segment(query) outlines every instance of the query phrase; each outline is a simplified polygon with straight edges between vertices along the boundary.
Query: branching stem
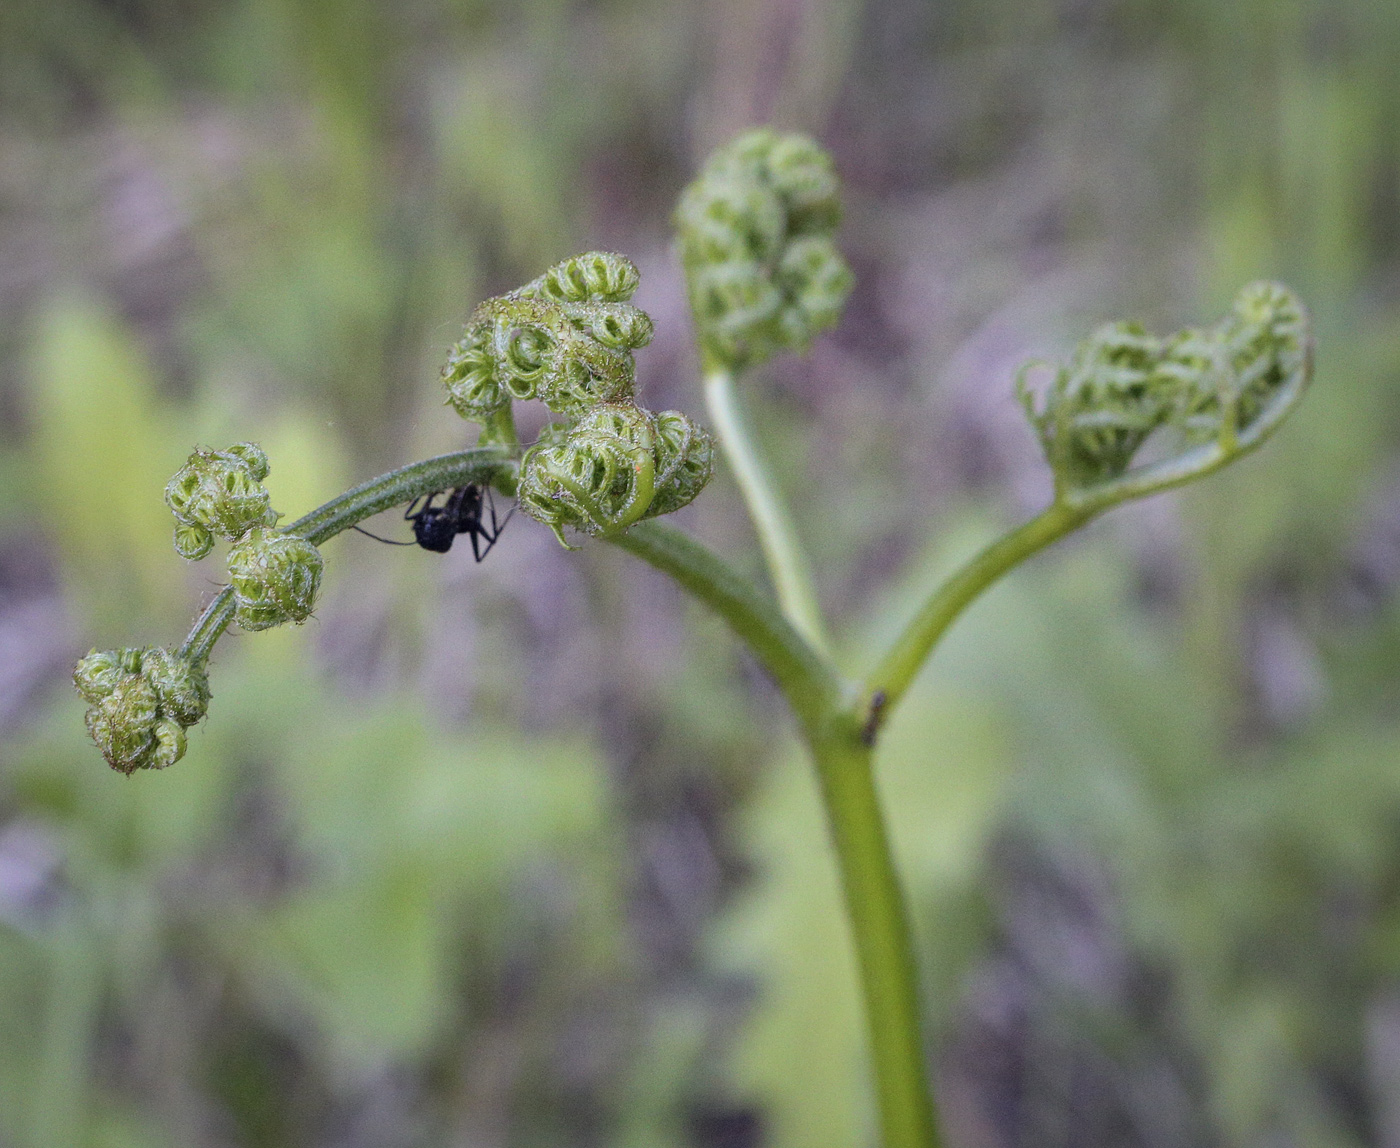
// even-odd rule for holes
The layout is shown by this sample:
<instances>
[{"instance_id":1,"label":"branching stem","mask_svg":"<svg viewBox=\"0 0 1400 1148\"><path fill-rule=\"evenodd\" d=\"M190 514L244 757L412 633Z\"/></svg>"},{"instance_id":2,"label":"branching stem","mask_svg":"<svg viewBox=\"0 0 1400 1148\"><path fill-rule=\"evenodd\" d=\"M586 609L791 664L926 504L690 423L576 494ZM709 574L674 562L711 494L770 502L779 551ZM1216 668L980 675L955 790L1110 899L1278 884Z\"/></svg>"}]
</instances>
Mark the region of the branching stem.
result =
<instances>
[{"instance_id":1,"label":"branching stem","mask_svg":"<svg viewBox=\"0 0 1400 1148\"><path fill-rule=\"evenodd\" d=\"M991 544L944 581L925 601L866 681L871 695L883 694L886 711L892 709L902 697L944 633L978 595L1016 565L1085 523L1096 511L1058 501L1042 513Z\"/></svg>"},{"instance_id":2,"label":"branching stem","mask_svg":"<svg viewBox=\"0 0 1400 1148\"><path fill-rule=\"evenodd\" d=\"M639 524L624 533L613 536L610 541L664 572L720 616L774 677L803 727L820 727L829 718L850 688L842 683L836 672L766 595L761 593L700 542L672 527L653 521Z\"/></svg>"},{"instance_id":3,"label":"branching stem","mask_svg":"<svg viewBox=\"0 0 1400 1148\"><path fill-rule=\"evenodd\" d=\"M788 700L816 765L860 967L884 1148L936 1148L939 1142L923 1047L914 953L904 896L893 862L872 771L872 750L862 739L863 720L854 703L861 693L806 641L778 608L698 541L671 527L649 521L611 539L615 544L658 568L719 614L775 678Z\"/></svg>"},{"instance_id":4,"label":"branching stem","mask_svg":"<svg viewBox=\"0 0 1400 1148\"><path fill-rule=\"evenodd\" d=\"M712 413L759 530L782 605L772 601L700 542L660 522L642 522L608 540L662 571L721 616L772 675L789 702L816 765L860 968L884 1148L936 1148L940 1141L922 1037L915 960L905 899L893 862L873 774L874 716L884 716L902 697L943 634L980 593L1015 566L1136 490L1093 499L1058 498L1049 509L984 549L930 595L863 686L842 678L828 654L808 568L786 513L745 430L728 373L713 372L706 378ZM510 443L497 443L418 462L363 483L284 528L318 544L373 515L423 495L476 482L513 488L516 465ZM232 592L226 588L209 604L179 651L202 662L234 616ZM869 701L877 696L882 708L872 716Z\"/></svg>"}]
</instances>

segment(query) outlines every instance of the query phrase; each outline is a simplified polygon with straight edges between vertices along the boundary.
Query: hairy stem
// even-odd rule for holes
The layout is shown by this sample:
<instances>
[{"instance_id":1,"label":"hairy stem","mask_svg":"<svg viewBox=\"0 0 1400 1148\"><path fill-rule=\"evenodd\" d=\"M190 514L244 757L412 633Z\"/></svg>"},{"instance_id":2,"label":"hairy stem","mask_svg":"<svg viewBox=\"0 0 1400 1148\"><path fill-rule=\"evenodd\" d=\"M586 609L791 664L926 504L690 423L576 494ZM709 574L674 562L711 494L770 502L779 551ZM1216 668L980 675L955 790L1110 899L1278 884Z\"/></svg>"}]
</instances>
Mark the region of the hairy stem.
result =
<instances>
[{"instance_id":1,"label":"hairy stem","mask_svg":"<svg viewBox=\"0 0 1400 1148\"><path fill-rule=\"evenodd\" d=\"M501 445L468 449L420 461L366 481L283 528L286 532L300 535L317 545L368 517L425 495L475 483L481 485L492 482L498 471L509 470L510 448Z\"/></svg>"},{"instance_id":2,"label":"hairy stem","mask_svg":"<svg viewBox=\"0 0 1400 1148\"><path fill-rule=\"evenodd\" d=\"M198 663L204 662L215 644L232 620L235 608L232 587L224 587L205 609L178 651L178 655Z\"/></svg>"},{"instance_id":3,"label":"hairy stem","mask_svg":"<svg viewBox=\"0 0 1400 1148\"><path fill-rule=\"evenodd\" d=\"M829 643L815 592L809 562L799 542L792 519L773 483L744 420L734 385L734 375L727 369L712 367L706 372L704 384L706 399L716 436L735 475L756 530L784 614L817 652L828 653Z\"/></svg>"},{"instance_id":4,"label":"hairy stem","mask_svg":"<svg viewBox=\"0 0 1400 1148\"><path fill-rule=\"evenodd\" d=\"M1048 509L984 549L952 575L931 594L882 659L867 682L871 695L882 697L886 710L892 708L906 691L946 630L981 592L1022 561L1084 524L1098 511L1058 501Z\"/></svg>"},{"instance_id":5,"label":"hairy stem","mask_svg":"<svg viewBox=\"0 0 1400 1148\"><path fill-rule=\"evenodd\" d=\"M884 1148L935 1148L940 1143L921 1030L917 974L907 907L895 868L873 778L871 750L861 742L857 724L845 723L810 739L838 864L861 977Z\"/></svg>"}]
</instances>

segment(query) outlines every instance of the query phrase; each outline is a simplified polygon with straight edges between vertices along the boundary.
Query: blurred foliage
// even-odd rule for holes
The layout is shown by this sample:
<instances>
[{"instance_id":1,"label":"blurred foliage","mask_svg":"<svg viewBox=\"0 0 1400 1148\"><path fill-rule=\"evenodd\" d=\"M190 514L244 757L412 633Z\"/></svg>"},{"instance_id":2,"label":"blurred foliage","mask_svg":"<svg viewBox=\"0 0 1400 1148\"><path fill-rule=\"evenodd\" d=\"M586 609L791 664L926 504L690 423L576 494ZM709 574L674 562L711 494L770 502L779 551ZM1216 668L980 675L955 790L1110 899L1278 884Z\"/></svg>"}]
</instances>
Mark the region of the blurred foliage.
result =
<instances>
[{"instance_id":1,"label":"blurred foliage","mask_svg":"<svg viewBox=\"0 0 1400 1148\"><path fill-rule=\"evenodd\" d=\"M271 0L6 0L0 10L0 1146L857 1145L868 1143L868 1093L849 952L813 794L774 700L722 631L655 578L600 548L570 556L521 520L480 568L350 537L327 547L327 603L305 629L229 642L213 666L214 709L176 770L125 782L86 743L66 672L87 647L176 640L210 588L174 557L160 489L193 445L255 439L269 451L273 506L291 515L388 466L462 444L462 424L441 407L435 372L472 305L577 249L613 247L636 257L659 337L638 362L649 403L699 412L680 280L664 229L676 193L706 150L754 121L811 131L832 147L851 194L842 244L858 275L847 321L805 361L776 361L748 396L785 477L834 615L888 628L937 572L1042 499L1046 481L1010 390L1020 360L1061 352L1102 320L1135 316L1158 330L1209 320L1248 278L1283 278L1315 309L1320 372L1304 410L1264 453L1185 496L1118 513L1014 576L960 623L884 738L880 775L919 924L940 1090L959 1145L1400 1145L1400 480L1400 136L1400 7L1383 0L860 3ZM723 478L689 514L693 528L742 556L749 538Z\"/></svg>"}]
</instances>

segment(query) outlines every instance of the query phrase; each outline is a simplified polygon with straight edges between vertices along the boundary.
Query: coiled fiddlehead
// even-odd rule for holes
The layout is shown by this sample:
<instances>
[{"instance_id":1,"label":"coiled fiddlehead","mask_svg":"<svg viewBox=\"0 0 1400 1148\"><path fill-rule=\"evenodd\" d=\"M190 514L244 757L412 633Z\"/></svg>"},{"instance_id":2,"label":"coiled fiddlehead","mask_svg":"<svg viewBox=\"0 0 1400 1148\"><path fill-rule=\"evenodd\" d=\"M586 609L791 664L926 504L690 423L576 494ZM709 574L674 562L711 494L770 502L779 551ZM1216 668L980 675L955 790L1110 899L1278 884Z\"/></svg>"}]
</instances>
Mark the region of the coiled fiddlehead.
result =
<instances>
[{"instance_id":1,"label":"coiled fiddlehead","mask_svg":"<svg viewBox=\"0 0 1400 1148\"><path fill-rule=\"evenodd\" d=\"M73 676L74 686L89 706L85 718L88 731L111 767L128 775L138 769L162 769L180 759L186 750L186 729L204 717L211 692L202 666L162 648L129 648L110 651L92 651L78 663Z\"/></svg>"},{"instance_id":2,"label":"coiled fiddlehead","mask_svg":"<svg viewBox=\"0 0 1400 1148\"><path fill-rule=\"evenodd\" d=\"M697 180L685 190L674 218L697 331L705 359L732 371L761 362L780 349L806 350L817 333L834 325L854 283L850 270L831 240L841 215L840 189L831 159L808 137L759 129L744 134L714 154Z\"/></svg>"},{"instance_id":3,"label":"coiled fiddlehead","mask_svg":"<svg viewBox=\"0 0 1400 1148\"><path fill-rule=\"evenodd\" d=\"M1265 281L1247 285L1237 296L1230 313L1215 327L1204 331L1186 330L1169 342L1159 371L1178 382L1183 394L1182 428L1191 441L1204 442L1228 433L1247 433L1271 406L1274 399L1297 380L1311 377L1311 340L1308 314L1298 298L1283 285Z\"/></svg>"},{"instance_id":4,"label":"coiled fiddlehead","mask_svg":"<svg viewBox=\"0 0 1400 1148\"><path fill-rule=\"evenodd\" d=\"M1069 365L1057 372L1042 410L1037 411L1023 372L1017 390L1057 476L1074 486L1086 486L1122 475L1148 436L1171 417L1177 404L1178 384L1157 371L1163 359L1164 340L1148 335L1138 324L1125 322L1102 326L1076 348Z\"/></svg>"},{"instance_id":5,"label":"coiled fiddlehead","mask_svg":"<svg viewBox=\"0 0 1400 1148\"><path fill-rule=\"evenodd\" d=\"M623 256L593 251L564 261L518 290L485 301L473 313L462 339L452 348L442 374L449 402L462 417L483 423L514 400L538 399L556 413L577 417L595 403L629 400L635 389L635 367L632 352L650 342L655 328L646 313L628 303L640 280L635 266Z\"/></svg>"},{"instance_id":6,"label":"coiled fiddlehead","mask_svg":"<svg viewBox=\"0 0 1400 1148\"><path fill-rule=\"evenodd\" d=\"M658 415L628 402L596 405L573 425L556 429L528 452L522 461L518 496L522 510L550 527L567 548L563 528L571 527L591 536L611 536L642 519L672 512L689 503L709 481L713 466L713 445L708 432L679 411L665 411Z\"/></svg>"},{"instance_id":7,"label":"coiled fiddlehead","mask_svg":"<svg viewBox=\"0 0 1400 1148\"><path fill-rule=\"evenodd\" d=\"M654 497L644 516L648 518L667 514L688 504L704 489L713 474L714 442L708 431L680 411L668 410L654 416L656 478Z\"/></svg>"},{"instance_id":8,"label":"coiled fiddlehead","mask_svg":"<svg viewBox=\"0 0 1400 1148\"><path fill-rule=\"evenodd\" d=\"M550 527L564 546L563 527L568 526L594 536L614 534L642 518L655 496L655 426L652 414L633 404L616 403L595 406L560 437L533 447L522 460L518 497L523 511Z\"/></svg>"},{"instance_id":9,"label":"coiled fiddlehead","mask_svg":"<svg viewBox=\"0 0 1400 1148\"><path fill-rule=\"evenodd\" d=\"M253 631L266 629L289 622L302 623L312 615L324 565L316 546L300 536L264 528L255 528L233 545L229 553L229 569L235 604L235 620L243 630Z\"/></svg>"},{"instance_id":10,"label":"coiled fiddlehead","mask_svg":"<svg viewBox=\"0 0 1400 1148\"><path fill-rule=\"evenodd\" d=\"M165 500L176 520L175 549L186 559L197 560L210 553L216 535L232 541L257 525L274 525L278 515L269 507L269 494L260 484L270 471L267 456L256 443L238 443L221 452L197 447L185 464L171 479L165 488Z\"/></svg>"},{"instance_id":11,"label":"coiled fiddlehead","mask_svg":"<svg viewBox=\"0 0 1400 1148\"><path fill-rule=\"evenodd\" d=\"M1152 337L1135 324L1121 323L1100 328L1076 349L1068 366L1057 369L1039 404L1027 384L1024 369L1016 386L1054 474L1058 498L1099 503L1146 494L1206 473L1262 443L1294 407L1310 380L1312 361L1310 328L1306 310L1292 292L1278 283L1258 282L1243 287L1227 316L1210 329L1188 329L1166 338ZM1152 462L1133 465L1142 447L1159 427L1174 436Z\"/></svg>"}]
</instances>

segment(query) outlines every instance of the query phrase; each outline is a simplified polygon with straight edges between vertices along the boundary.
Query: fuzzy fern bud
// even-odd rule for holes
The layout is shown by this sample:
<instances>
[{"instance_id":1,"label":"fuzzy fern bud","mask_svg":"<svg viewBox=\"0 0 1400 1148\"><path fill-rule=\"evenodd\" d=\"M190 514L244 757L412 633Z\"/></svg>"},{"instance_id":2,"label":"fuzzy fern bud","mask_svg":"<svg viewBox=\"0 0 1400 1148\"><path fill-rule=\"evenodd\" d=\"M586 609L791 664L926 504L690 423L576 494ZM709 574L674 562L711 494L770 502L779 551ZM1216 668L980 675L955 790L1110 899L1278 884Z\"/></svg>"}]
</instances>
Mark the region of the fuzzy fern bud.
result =
<instances>
[{"instance_id":1,"label":"fuzzy fern bud","mask_svg":"<svg viewBox=\"0 0 1400 1148\"><path fill-rule=\"evenodd\" d=\"M537 444L523 457L517 496L524 512L552 528L562 545L567 546L562 530L567 526L596 537L617 533L642 518L655 495L655 432L652 414L631 403L608 403L593 407L559 440Z\"/></svg>"},{"instance_id":2,"label":"fuzzy fern bud","mask_svg":"<svg viewBox=\"0 0 1400 1148\"><path fill-rule=\"evenodd\" d=\"M163 769L184 755L186 744L185 729L203 719L209 700L208 680L201 665L161 648L129 648L115 651L93 651L79 662L72 677L77 691L90 704L85 719L88 731L112 768L129 775L137 769Z\"/></svg>"},{"instance_id":3,"label":"fuzzy fern bud","mask_svg":"<svg viewBox=\"0 0 1400 1148\"><path fill-rule=\"evenodd\" d=\"M149 769L163 769L173 764L184 756L187 746L187 736L184 727L172 719L162 719L155 724L153 731L154 745L151 751Z\"/></svg>"},{"instance_id":4,"label":"fuzzy fern bud","mask_svg":"<svg viewBox=\"0 0 1400 1148\"><path fill-rule=\"evenodd\" d=\"M160 701L162 713L185 727L196 724L206 715L210 694L207 677L202 667L163 648L155 647L144 651L142 657L142 672L156 691Z\"/></svg>"},{"instance_id":5,"label":"fuzzy fern bud","mask_svg":"<svg viewBox=\"0 0 1400 1148\"><path fill-rule=\"evenodd\" d=\"M514 400L538 399L556 413L575 416L597 403L630 400L636 384L632 352L651 341L654 330L650 317L627 302L640 282L636 267L623 256L594 251L564 261L519 290L483 302L472 315L462 339L451 350L442 374L450 404L464 417L482 423Z\"/></svg>"},{"instance_id":6,"label":"fuzzy fern bud","mask_svg":"<svg viewBox=\"0 0 1400 1148\"><path fill-rule=\"evenodd\" d=\"M318 549L303 537L259 526L250 531L230 549L228 557L230 580L234 595L235 609L234 620L245 630L254 631L266 629L288 622L302 623L312 615L324 565Z\"/></svg>"},{"instance_id":7,"label":"fuzzy fern bud","mask_svg":"<svg viewBox=\"0 0 1400 1148\"><path fill-rule=\"evenodd\" d=\"M152 686L141 675L125 675L115 684L111 692L90 707L85 716L88 732L113 768L128 774L139 768L150 768L154 762L155 728L159 718L158 699Z\"/></svg>"},{"instance_id":8,"label":"fuzzy fern bud","mask_svg":"<svg viewBox=\"0 0 1400 1148\"><path fill-rule=\"evenodd\" d=\"M1170 417L1175 406L1178 387L1156 371L1163 357L1163 340L1148 335L1135 323L1116 323L1099 328L1075 350L1069 366L1058 370L1042 411L1037 411L1023 376L1018 382L1019 394L1055 472L1072 485L1085 486L1121 475L1150 434Z\"/></svg>"},{"instance_id":9,"label":"fuzzy fern bud","mask_svg":"<svg viewBox=\"0 0 1400 1148\"><path fill-rule=\"evenodd\" d=\"M690 503L708 483L713 473L714 447L713 439L707 430L679 411L664 411L654 416L655 494L643 517L653 517L669 513Z\"/></svg>"},{"instance_id":10,"label":"fuzzy fern bud","mask_svg":"<svg viewBox=\"0 0 1400 1148\"><path fill-rule=\"evenodd\" d=\"M1164 339L1150 335L1134 323L1117 323L1099 329L1076 349L1068 366L1057 369L1040 402L1030 393L1023 370L1017 390L1054 473L1058 498L1104 504L1175 485L1215 469L1262 442L1294 408L1311 377L1311 341L1307 313L1293 292L1276 283L1253 283L1241 290L1229 315L1211 329L1189 329ZM1169 436L1152 461L1135 465L1140 449L1161 427Z\"/></svg>"},{"instance_id":11,"label":"fuzzy fern bud","mask_svg":"<svg viewBox=\"0 0 1400 1148\"><path fill-rule=\"evenodd\" d=\"M574 302L624 303L631 299L640 284L640 275L634 264L624 256L613 253L595 251L572 257L552 267L517 292L520 297L543 298L559 302Z\"/></svg>"},{"instance_id":12,"label":"fuzzy fern bud","mask_svg":"<svg viewBox=\"0 0 1400 1148\"><path fill-rule=\"evenodd\" d=\"M572 426L554 425L523 458L518 496L523 511L552 528L565 546L565 526L593 536L613 535L640 520L672 512L692 501L709 481L713 470L714 442L707 431L681 412L667 411L655 414L629 402L595 405Z\"/></svg>"},{"instance_id":13,"label":"fuzzy fern bud","mask_svg":"<svg viewBox=\"0 0 1400 1148\"><path fill-rule=\"evenodd\" d=\"M175 518L175 548L182 556L192 560L204 557L212 549L215 535L234 540L255 526L274 524L278 515L269 508L269 494L260 484L269 472L267 456L256 443L239 443L221 452L198 447L166 486L165 499Z\"/></svg>"},{"instance_id":14,"label":"fuzzy fern bud","mask_svg":"<svg viewBox=\"0 0 1400 1148\"><path fill-rule=\"evenodd\" d=\"M102 651L93 650L77 664L73 676L74 687L82 698L90 704L95 705L102 699L112 694L123 678L140 673L143 650L126 648L120 650Z\"/></svg>"},{"instance_id":15,"label":"fuzzy fern bud","mask_svg":"<svg viewBox=\"0 0 1400 1148\"><path fill-rule=\"evenodd\" d=\"M1168 343L1160 371L1180 384L1183 397L1182 427L1193 441L1209 441L1230 426L1235 433L1246 432L1268 407L1275 394L1292 381L1311 374L1311 345L1307 313L1295 295L1278 283L1260 282L1246 286L1237 297L1230 313L1213 329L1184 331Z\"/></svg>"},{"instance_id":16,"label":"fuzzy fern bud","mask_svg":"<svg viewBox=\"0 0 1400 1148\"><path fill-rule=\"evenodd\" d=\"M851 272L831 240L841 216L840 185L829 157L808 137L759 129L744 134L714 154L699 177L684 193L674 217L696 326L706 357L732 370L763 361L780 349L805 350L817 334L835 324L854 282Z\"/></svg>"}]
</instances>

